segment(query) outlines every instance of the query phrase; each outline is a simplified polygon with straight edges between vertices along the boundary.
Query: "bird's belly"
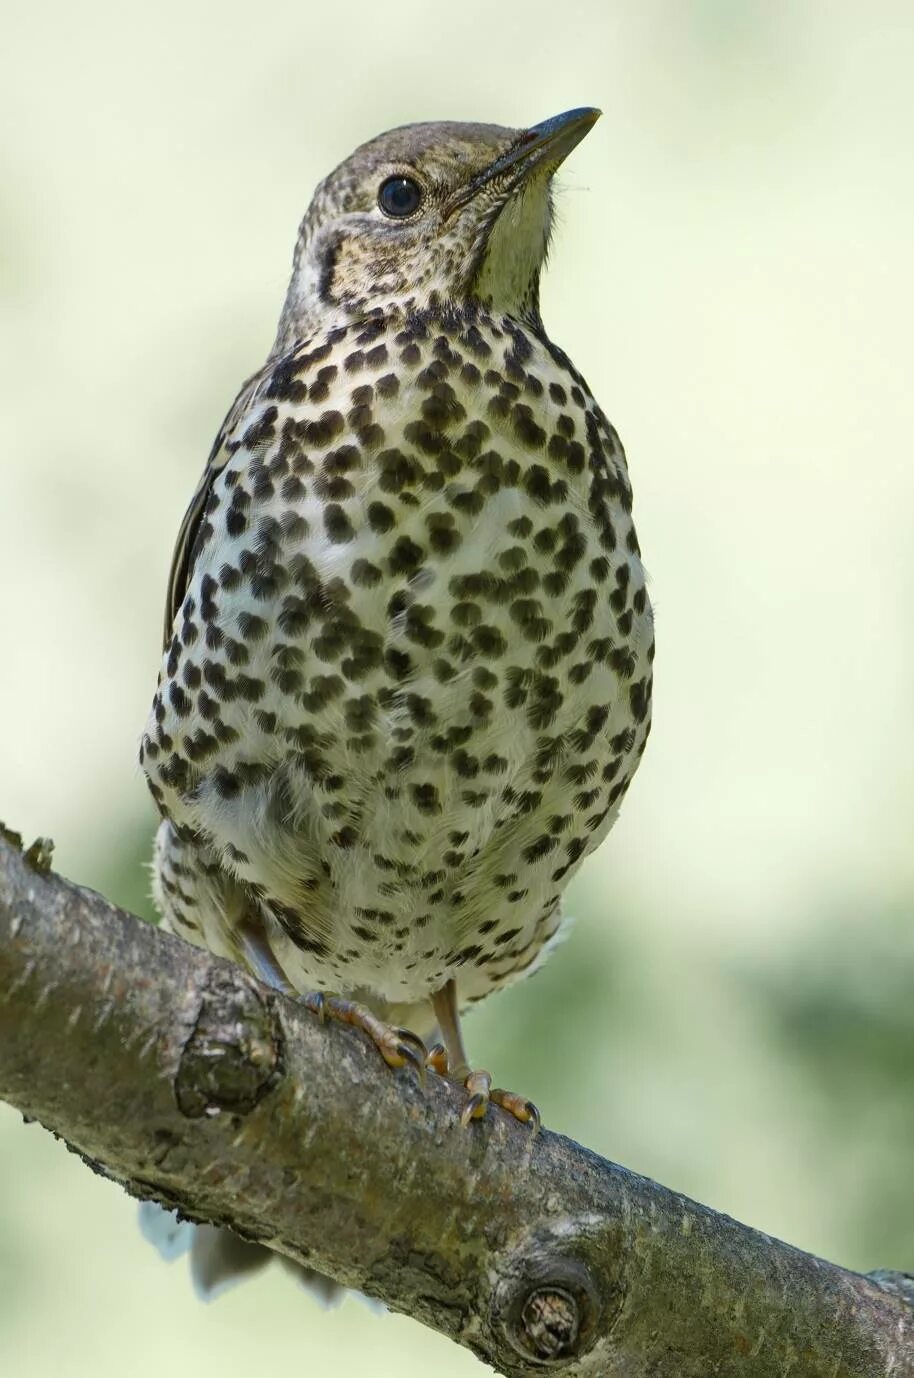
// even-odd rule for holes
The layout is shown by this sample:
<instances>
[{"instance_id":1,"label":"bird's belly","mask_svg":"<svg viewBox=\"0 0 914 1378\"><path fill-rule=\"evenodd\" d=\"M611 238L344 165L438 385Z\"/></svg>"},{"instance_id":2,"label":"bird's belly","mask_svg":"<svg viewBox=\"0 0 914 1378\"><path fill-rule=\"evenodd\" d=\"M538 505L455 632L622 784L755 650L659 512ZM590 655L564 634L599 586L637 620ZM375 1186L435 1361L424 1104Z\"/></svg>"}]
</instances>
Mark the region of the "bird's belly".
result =
<instances>
[{"instance_id":1,"label":"bird's belly","mask_svg":"<svg viewBox=\"0 0 914 1378\"><path fill-rule=\"evenodd\" d=\"M558 929L561 889L611 825L648 735L652 619L627 508L596 504L585 480L569 483L547 464L505 459L506 445L461 462L386 451L340 484L343 445L298 481L294 453L280 464L266 451L255 474L226 471L214 487L210 542L197 554L182 634L179 618L145 743L144 765L169 817L199 839L225 870L249 887L269 926L272 947L294 987L371 990L391 1001L419 1000L454 974L468 999L527 970ZM230 518L244 484L251 491L234 527Z\"/></svg>"},{"instance_id":2,"label":"bird's belly","mask_svg":"<svg viewBox=\"0 0 914 1378\"><path fill-rule=\"evenodd\" d=\"M417 1000L459 971L465 996L479 995L529 968L558 929L560 892L581 859L606 835L644 740L632 708L632 688L646 675L647 622L637 619L622 639L608 595L620 586L613 577L602 598L589 568L600 555L586 534L556 565L508 531L519 518L516 494L493 503L473 539L420 571L379 587L351 581L355 561L382 559L373 541L349 555L348 598L337 601L332 580L343 580L338 549L312 548L308 559L324 591L308 612L289 599L309 602L309 593L285 593L243 669L217 674L218 718L202 727L229 740L201 770L183 811L239 878L252 885L276 921L271 944L293 986L373 990L388 1000ZM241 590L219 596L211 624L225 641L236 636L240 617L263 615ZM564 562L568 567L544 598L542 581Z\"/></svg>"}]
</instances>

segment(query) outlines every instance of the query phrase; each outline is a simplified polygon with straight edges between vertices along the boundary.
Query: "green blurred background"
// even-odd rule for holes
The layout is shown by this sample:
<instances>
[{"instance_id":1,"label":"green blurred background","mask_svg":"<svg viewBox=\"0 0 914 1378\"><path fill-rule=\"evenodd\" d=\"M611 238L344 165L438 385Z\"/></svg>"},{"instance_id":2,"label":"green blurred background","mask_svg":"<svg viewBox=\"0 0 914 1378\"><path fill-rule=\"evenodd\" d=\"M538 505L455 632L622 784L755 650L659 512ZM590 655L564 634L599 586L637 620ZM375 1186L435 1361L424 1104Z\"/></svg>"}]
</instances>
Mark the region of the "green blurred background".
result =
<instances>
[{"instance_id":1,"label":"green blurred background","mask_svg":"<svg viewBox=\"0 0 914 1378\"><path fill-rule=\"evenodd\" d=\"M367 136L410 119L461 118L525 125L577 104L600 104L606 116L566 167L559 202L561 229L543 294L546 324L586 374L627 444L659 623L655 734L616 830L569 895L578 926L544 972L471 1017L470 1046L501 1081L536 1098L550 1126L745 1221L856 1268L914 1268L914 852L912 433L914 12L906 1L685 0L438 6L401 1L316 4L39 2L5 9L0 77L0 298L2 506L0 817L28 834L53 834L60 870L148 916L146 869L154 818L134 759L158 665L160 613L173 536L225 408L271 344L298 221L317 179ZM274 1270L206 1308L192 1296L184 1263L165 1266L138 1235L133 1201L91 1174L47 1134L0 1108L0 1372L19 1378L156 1378L334 1366L379 1377L477 1373L477 1361L402 1318L375 1319L354 1301L327 1315Z\"/></svg>"}]
</instances>

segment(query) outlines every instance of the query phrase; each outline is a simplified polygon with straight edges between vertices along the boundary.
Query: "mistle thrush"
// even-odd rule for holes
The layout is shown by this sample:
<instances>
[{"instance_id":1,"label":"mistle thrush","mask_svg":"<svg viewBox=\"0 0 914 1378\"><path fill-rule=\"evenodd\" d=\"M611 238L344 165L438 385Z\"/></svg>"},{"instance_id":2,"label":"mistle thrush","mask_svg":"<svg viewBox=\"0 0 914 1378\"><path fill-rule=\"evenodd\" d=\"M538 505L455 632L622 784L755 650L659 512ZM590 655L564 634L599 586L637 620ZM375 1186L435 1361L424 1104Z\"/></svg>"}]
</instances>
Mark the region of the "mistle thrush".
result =
<instances>
[{"instance_id":1,"label":"mistle thrush","mask_svg":"<svg viewBox=\"0 0 914 1378\"><path fill-rule=\"evenodd\" d=\"M239 962L323 1012L362 1026L392 1066L427 1061L417 1030L437 1021L445 1046L429 1054L430 1065L467 1085L464 1122L483 1115L490 1098L527 1121L536 1109L469 1068L457 1011L536 969L561 932L563 888L612 826L649 734L653 630L622 445L578 370L544 332L538 286L552 230L552 175L599 115L583 108L522 131L481 124L424 123L393 130L360 147L319 185L299 231L290 285L270 358L242 388L219 434L178 536L168 593L164 659L140 758L162 818L154 856L156 901L174 933Z\"/></svg>"}]
</instances>

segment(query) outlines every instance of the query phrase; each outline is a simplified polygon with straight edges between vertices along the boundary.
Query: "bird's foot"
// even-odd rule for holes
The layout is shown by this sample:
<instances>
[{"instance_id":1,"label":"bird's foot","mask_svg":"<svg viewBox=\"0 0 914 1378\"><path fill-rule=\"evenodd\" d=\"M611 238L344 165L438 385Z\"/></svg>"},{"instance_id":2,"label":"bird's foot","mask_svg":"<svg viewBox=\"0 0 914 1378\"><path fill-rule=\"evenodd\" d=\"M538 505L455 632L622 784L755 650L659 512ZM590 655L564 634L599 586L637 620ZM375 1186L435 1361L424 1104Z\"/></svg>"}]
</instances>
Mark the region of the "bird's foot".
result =
<instances>
[{"instance_id":1,"label":"bird's foot","mask_svg":"<svg viewBox=\"0 0 914 1378\"><path fill-rule=\"evenodd\" d=\"M541 1127L541 1117L535 1103L514 1093L492 1086L490 1073L484 1070L473 1071L464 1065L450 1070L447 1052L442 1044L436 1044L429 1050L426 1060L428 1066L437 1073L463 1086L468 1093L469 1098L461 1114L461 1123L465 1128L474 1120L484 1118L490 1103L496 1104L521 1122L532 1126L532 1136L536 1136Z\"/></svg>"},{"instance_id":2,"label":"bird's foot","mask_svg":"<svg viewBox=\"0 0 914 1378\"><path fill-rule=\"evenodd\" d=\"M422 1040L410 1030L388 1024L376 1017L366 1006L332 995L317 992L304 995L303 1004L323 1022L328 1018L362 1029L374 1043L387 1065L393 1068L409 1066L415 1070L421 1085L425 1084L428 1053Z\"/></svg>"}]
</instances>

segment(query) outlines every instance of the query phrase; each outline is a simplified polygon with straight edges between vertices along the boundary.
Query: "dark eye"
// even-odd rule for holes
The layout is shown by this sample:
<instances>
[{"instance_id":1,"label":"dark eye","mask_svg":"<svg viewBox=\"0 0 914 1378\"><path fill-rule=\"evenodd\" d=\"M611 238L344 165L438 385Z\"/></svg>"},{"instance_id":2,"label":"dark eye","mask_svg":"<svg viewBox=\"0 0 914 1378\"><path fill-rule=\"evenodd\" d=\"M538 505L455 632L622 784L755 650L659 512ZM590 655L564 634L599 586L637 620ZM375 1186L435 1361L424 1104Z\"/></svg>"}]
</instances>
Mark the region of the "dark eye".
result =
<instances>
[{"instance_id":1,"label":"dark eye","mask_svg":"<svg viewBox=\"0 0 914 1378\"><path fill-rule=\"evenodd\" d=\"M403 176L396 176L388 179L381 185L378 195L378 203L383 212L391 217L402 218L414 214L423 202L423 190L413 179Z\"/></svg>"}]
</instances>

